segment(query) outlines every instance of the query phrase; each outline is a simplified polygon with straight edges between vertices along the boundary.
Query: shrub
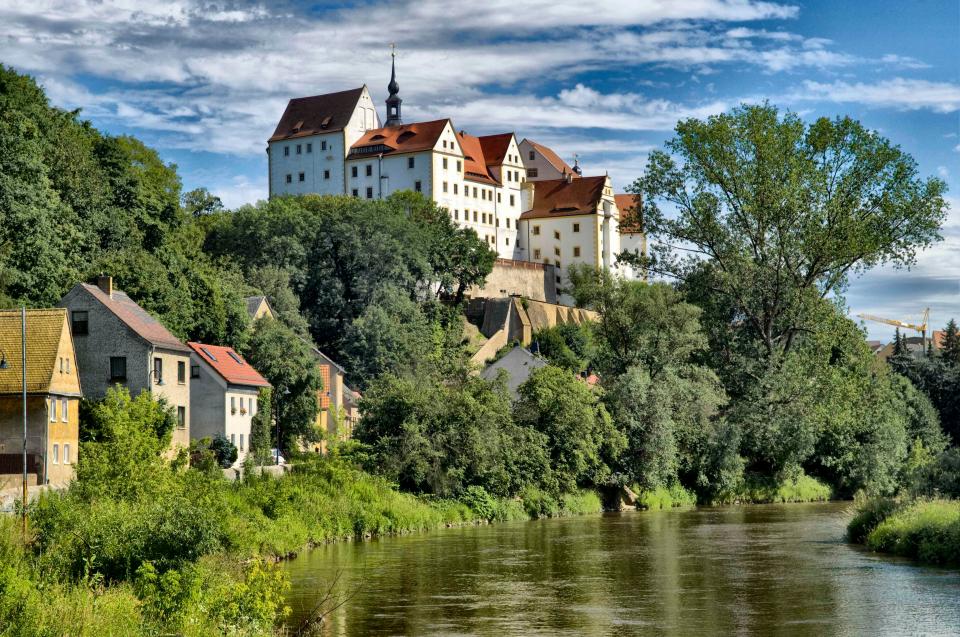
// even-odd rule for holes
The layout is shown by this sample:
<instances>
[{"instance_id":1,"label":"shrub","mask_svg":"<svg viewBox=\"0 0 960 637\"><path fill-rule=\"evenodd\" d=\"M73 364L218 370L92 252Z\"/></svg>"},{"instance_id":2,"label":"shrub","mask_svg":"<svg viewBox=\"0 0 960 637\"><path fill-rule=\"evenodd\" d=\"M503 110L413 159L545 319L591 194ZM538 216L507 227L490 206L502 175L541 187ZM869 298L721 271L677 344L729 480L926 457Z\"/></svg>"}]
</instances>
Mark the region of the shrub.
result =
<instances>
[{"instance_id":1,"label":"shrub","mask_svg":"<svg viewBox=\"0 0 960 637\"><path fill-rule=\"evenodd\" d=\"M866 535L866 545L873 550L908 557L930 564L960 564L960 502L945 500L917 501L892 512Z\"/></svg>"},{"instance_id":2,"label":"shrub","mask_svg":"<svg viewBox=\"0 0 960 637\"><path fill-rule=\"evenodd\" d=\"M874 530L879 524L897 510L899 506L895 500L888 498L880 498L867 501L861 505L847 526L847 534L849 541L857 543L864 543L868 534Z\"/></svg>"},{"instance_id":3,"label":"shrub","mask_svg":"<svg viewBox=\"0 0 960 637\"><path fill-rule=\"evenodd\" d=\"M683 506L692 506L696 504L696 496L692 492L688 491L678 484L674 484L668 488L660 487L653 490L637 490L637 508L647 510L657 510Z\"/></svg>"}]
</instances>

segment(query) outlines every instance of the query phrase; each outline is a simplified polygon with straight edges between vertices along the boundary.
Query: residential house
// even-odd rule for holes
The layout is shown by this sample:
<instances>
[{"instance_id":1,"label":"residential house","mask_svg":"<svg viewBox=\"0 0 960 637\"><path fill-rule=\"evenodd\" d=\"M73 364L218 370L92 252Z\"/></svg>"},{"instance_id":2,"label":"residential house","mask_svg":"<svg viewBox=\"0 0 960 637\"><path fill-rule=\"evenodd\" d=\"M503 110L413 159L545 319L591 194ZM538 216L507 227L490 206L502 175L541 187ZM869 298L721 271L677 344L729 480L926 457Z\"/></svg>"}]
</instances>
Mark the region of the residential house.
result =
<instances>
[{"instance_id":1,"label":"residential house","mask_svg":"<svg viewBox=\"0 0 960 637\"><path fill-rule=\"evenodd\" d=\"M266 296L253 296L245 298L248 314L253 322L261 318L266 317L273 319L277 318Z\"/></svg>"},{"instance_id":2,"label":"residential house","mask_svg":"<svg viewBox=\"0 0 960 637\"><path fill-rule=\"evenodd\" d=\"M518 390L521 385L527 381L532 373L537 369L547 366L548 362L522 346L517 345L501 358L487 366L481 373L481 377L491 381L497 378L502 370L506 375L507 388L514 402L519 398Z\"/></svg>"},{"instance_id":3,"label":"residential house","mask_svg":"<svg viewBox=\"0 0 960 637\"><path fill-rule=\"evenodd\" d=\"M78 452L78 411L82 392L73 340L68 327L66 309L28 309L26 317L27 469L30 483L62 485L71 481ZM20 484L23 467L23 366L20 311L0 311L0 488Z\"/></svg>"},{"instance_id":4,"label":"residential house","mask_svg":"<svg viewBox=\"0 0 960 637\"><path fill-rule=\"evenodd\" d=\"M224 436L237 447L238 453L237 463L242 463L249 451L253 417L257 414L259 389L271 386L263 377L232 348L188 342L191 351L191 387L190 400L192 416L191 438L195 440L207 437Z\"/></svg>"},{"instance_id":5,"label":"residential house","mask_svg":"<svg viewBox=\"0 0 960 637\"><path fill-rule=\"evenodd\" d=\"M133 397L147 390L157 399L163 398L174 411L177 421L172 438L172 448L189 446L190 437L190 388L189 367L191 350L172 334L157 320L121 291L113 288L112 276L99 276L96 285L83 283L76 285L58 303L68 311L82 386L88 398L102 398L110 386L119 385L126 387Z\"/></svg>"},{"instance_id":6,"label":"residential house","mask_svg":"<svg viewBox=\"0 0 960 637\"><path fill-rule=\"evenodd\" d=\"M346 373L345 369L322 352L318 348L311 346L311 350L316 360L322 383L317 396L319 410L316 421L317 428L326 438L347 439L353 429L345 427L345 389L344 378ZM314 451L323 453L327 449L326 440L322 440L314 446Z\"/></svg>"}]
</instances>

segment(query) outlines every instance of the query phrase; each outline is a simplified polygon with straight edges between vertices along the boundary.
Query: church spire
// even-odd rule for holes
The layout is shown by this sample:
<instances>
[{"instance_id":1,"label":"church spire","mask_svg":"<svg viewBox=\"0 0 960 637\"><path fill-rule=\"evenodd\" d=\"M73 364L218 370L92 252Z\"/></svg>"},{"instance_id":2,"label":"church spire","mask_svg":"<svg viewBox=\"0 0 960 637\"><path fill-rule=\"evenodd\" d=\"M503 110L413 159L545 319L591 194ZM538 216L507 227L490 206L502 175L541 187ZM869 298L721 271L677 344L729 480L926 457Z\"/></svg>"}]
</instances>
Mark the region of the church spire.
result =
<instances>
[{"instance_id":1,"label":"church spire","mask_svg":"<svg viewBox=\"0 0 960 637\"><path fill-rule=\"evenodd\" d=\"M391 79L388 85L389 96L386 101L387 109L387 120L385 124L386 127L397 126L402 125L401 112L401 105L402 99L398 96L399 86L396 80L395 63L395 44L391 44Z\"/></svg>"}]
</instances>

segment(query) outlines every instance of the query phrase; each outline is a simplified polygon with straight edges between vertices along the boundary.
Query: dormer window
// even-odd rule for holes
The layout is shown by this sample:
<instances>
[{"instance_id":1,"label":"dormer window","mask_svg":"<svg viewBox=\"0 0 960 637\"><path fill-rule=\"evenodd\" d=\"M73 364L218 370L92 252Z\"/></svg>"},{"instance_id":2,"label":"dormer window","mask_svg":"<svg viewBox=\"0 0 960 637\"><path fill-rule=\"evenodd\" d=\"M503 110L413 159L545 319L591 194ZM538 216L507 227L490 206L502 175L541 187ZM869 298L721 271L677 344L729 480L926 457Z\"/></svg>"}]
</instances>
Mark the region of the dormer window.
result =
<instances>
[{"instance_id":1,"label":"dormer window","mask_svg":"<svg viewBox=\"0 0 960 637\"><path fill-rule=\"evenodd\" d=\"M328 127L331 121L331 116L326 116L321 122L320 126L324 129Z\"/></svg>"}]
</instances>

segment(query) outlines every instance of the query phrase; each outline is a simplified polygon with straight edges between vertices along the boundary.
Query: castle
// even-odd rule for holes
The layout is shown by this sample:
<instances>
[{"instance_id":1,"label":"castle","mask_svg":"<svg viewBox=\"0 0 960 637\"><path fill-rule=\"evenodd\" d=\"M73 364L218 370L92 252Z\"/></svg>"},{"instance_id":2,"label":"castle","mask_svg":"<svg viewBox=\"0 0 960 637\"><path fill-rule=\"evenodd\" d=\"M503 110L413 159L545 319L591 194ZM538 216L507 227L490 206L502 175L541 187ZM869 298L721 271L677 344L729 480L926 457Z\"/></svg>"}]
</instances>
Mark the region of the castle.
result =
<instances>
[{"instance_id":1,"label":"castle","mask_svg":"<svg viewBox=\"0 0 960 637\"><path fill-rule=\"evenodd\" d=\"M519 142L513 132L476 137L456 128L450 119L403 124L394 58L388 90L386 123L382 123L366 86L341 92L291 99L267 145L270 196L293 194L344 194L375 200L401 190L419 191L447 210L454 223L475 231L500 256L500 263L525 262L544 264L560 287L566 284L565 267L575 263L587 263L632 278L641 274L615 261L621 251L645 252L645 239L630 195L614 195L609 176L583 176L577 162L571 167L549 148L526 138Z\"/></svg>"}]
</instances>

